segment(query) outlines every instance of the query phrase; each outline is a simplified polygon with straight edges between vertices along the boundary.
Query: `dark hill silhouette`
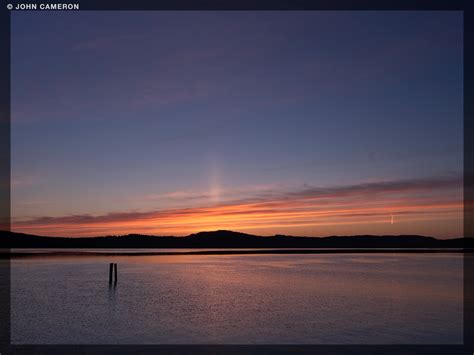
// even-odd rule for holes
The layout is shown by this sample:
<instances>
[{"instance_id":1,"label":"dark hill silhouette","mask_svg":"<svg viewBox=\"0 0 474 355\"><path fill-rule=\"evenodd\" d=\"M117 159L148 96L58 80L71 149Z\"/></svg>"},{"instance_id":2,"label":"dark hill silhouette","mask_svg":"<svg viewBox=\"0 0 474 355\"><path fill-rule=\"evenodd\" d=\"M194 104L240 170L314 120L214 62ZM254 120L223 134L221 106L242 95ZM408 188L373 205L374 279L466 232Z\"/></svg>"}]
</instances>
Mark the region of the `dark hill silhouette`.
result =
<instances>
[{"instance_id":1,"label":"dark hill silhouette","mask_svg":"<svg viewBox=\"0 0 474 355\"><path fill-rule=\"evenodd\" d=\"M131 234L120 236L88 237L79 238L49 237L40 236L4 231L0 231L0 247L5 248L474 248L474 238L462 238L441 240L430 237L416 235L384 236L363 235L355 236L303 237L280 235L265 237L224 230L201 232L184 237L142 235L138 234Z\"/></svg>"}]
</instances>

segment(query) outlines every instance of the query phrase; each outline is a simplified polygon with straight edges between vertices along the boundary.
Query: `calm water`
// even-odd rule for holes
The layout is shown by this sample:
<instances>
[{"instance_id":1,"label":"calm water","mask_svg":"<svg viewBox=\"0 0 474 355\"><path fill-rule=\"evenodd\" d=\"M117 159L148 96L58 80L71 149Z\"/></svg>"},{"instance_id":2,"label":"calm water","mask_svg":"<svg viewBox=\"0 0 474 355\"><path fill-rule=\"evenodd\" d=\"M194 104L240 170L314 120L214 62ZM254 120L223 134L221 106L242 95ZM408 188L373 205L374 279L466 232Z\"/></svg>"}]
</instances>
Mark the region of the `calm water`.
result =
<instances>
[{"instance_id":1,"label":"calm water","mask_svg":"<svg viewBox=\"0 0 474 355\"><path fill-rule=\"evenodd\" d=\"M118 344L195 344L199 343L256 344L461 344L463 311L462 254L408 254L386 253L380 254L266 255L205 255L99 256L24 258L12 260L12 307L11 318L12 344ZM119 280L116 288L108 286L108 267L110 262L118 263Z\"/></svg>"}]
</instances>

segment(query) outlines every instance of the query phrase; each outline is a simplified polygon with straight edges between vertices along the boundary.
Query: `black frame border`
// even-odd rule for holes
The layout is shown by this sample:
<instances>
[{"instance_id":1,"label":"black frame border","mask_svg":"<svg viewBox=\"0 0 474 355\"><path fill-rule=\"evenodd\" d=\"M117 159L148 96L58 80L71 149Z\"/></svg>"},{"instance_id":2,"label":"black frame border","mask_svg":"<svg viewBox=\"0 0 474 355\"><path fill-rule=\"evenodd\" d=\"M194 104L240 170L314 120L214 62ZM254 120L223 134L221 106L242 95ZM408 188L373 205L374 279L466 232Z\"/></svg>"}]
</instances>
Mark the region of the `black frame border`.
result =
<instances>
[{"instance_id":1,"label":"black frame border","mask_svg":"<svg viewBox=\"0 0 474 355\"><path fill-rule=\"evenodd\" d=\"M462 11L464 20L464 237L474 237L474 143L469 141L474 135L474 68L474 5L472 0L132 0L75 0L48 1L48 3L78 3L81 10L61 10L65 11L120 11L185 10L247 10L256 11L267 10L290 11L301 10L368 11ZM460 354L474 354L474 254L464 253L464 345L257 345L83 345L10 345L10 260L6 259L0 260L0 355L7 354L153 354L159 353L174 354L196 353L201 354L243 354L256 353L279 354L295 353L308 354L411 354ZM7 4L28 3L43 3L37 0L13 1L4 0L0 6L0 75L1 79L0 84L0 230L10 230L10 80L11 53L10 49L11 11L7 8ZM9 250L1 249L2 253Z\"/></svg>"}]
</instances>

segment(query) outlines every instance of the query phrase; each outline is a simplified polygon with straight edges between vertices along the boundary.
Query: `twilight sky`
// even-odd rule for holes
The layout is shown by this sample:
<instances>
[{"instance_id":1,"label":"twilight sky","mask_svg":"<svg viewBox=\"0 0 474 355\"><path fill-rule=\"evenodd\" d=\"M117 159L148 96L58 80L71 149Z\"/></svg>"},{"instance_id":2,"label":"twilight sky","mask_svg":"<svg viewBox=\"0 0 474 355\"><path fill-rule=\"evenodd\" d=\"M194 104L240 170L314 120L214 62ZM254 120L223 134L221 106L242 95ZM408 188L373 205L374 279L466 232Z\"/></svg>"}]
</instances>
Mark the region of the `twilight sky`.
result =
<instances>
[{"instance_id":1,"label":"twilight sky","mask_svg":"<svg viewBox=\"0 0 474 355\"><path fill-rule=\"evenodd\" d=\"M43 235L78 236L136 233L163 235L183 235L203 230L228 229L263 235L279 233L310 236L364 234L422 234L445 238L462 236L463 77L462 12L99 12L12 12L12 230Z\"/></svg>"}]
</instances>

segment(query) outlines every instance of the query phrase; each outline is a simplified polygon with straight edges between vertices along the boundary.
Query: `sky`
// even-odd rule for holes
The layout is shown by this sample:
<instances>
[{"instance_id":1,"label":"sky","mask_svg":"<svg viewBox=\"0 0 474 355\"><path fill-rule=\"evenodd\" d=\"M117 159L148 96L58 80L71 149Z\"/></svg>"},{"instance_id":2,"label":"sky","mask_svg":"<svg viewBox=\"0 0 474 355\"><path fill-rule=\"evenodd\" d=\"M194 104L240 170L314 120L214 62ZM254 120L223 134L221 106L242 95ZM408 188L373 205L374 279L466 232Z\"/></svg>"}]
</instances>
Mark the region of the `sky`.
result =
<instances>
[{"instance_id":1,"label":"sky","mask_svg":"<svg viewBox=\"0 0 474 355\"><path fill-rule=\"evenodd\" d=\"M81 11L77 12L13 12L11 30L12 231L53 236L85 236L136 233L179 236L206 230L227 229L261 235L285 234L311 236L369 234L423 234L441 238L462 237L463 83L463 12L363 12L325 11L321 12L169 11L134 12Z\"/></svg>"}]
</instances>

